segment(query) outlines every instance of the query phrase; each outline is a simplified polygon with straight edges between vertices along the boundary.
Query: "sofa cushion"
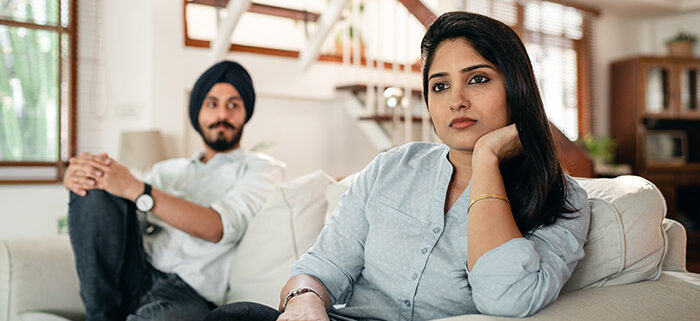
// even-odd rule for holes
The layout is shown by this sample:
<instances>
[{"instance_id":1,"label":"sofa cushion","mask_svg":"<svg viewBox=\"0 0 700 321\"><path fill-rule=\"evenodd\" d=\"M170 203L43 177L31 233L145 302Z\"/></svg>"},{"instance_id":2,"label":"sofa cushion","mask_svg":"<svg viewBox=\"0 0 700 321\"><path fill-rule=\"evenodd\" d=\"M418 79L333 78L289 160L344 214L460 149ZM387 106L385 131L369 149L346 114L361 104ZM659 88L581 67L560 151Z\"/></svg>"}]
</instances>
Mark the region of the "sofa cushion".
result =
<instances>
[{"instance_id":1,"label":"sofa cushion","mask_svg":"<svg viewBox=\"0 0 700 321\"><path fill-rule=\"evenodd\" d=\"M661 271L661 264L665 250L665 238L662 227L662 221L666 213L665 201L659 190L650 182L638 176L622 176L612 179L592 179L576 178L580 185L587 191L591 208L591 222L587 242L584 247L585 256L579 263L562 291L567 292L584 288L623 284L658 278Z\"/></svg>"},{"instance_id":2,"label":"sofa cushion","mask_svg":"<svg viewBox=\"0 0 700 321\"><path fill-rule=\"evenodd\" d=\"M273 307L278 305L280 291L290 275L292 264L309 248L313 245L323 226L327 203L324 196L327 188L334 180L320 170L278 185L261 210L250 222L245 234L239 243L234 261L231 265L227 301L253 301Z\"/></svg>"},{"instance_id":3,"label":"sofa cushion","mask_svg":"<svg viewBox=\"0 0 700 321\"><path fill-rule=\"evenodd\" d=\"M653 321L661 320L688 321L697 321L699 313L697 303L700 298L700 275L682 272L663 272L658 280L618 286L586 289L562 295L554 302L536 314L525 319L531 321L584 321L617 320ZM464 315L434 321L511 321L516 319L511 318L481 315Z\"/></svg>"},{"instance_id":4,"label":"sofa cushion","mask_svg":"<svg viewBox=\"0 0 700 321\"><path fill-rule=\"evenodd\" d=\"M84 309L79 294L79 286L77 274L74 263L74 257L68 236L53 236L51 237L21 238L0 240L0 320L16 320L15 316L22 312L35 311L41 311L74 320L84 319Z\"/></svg>"}]
</instances>

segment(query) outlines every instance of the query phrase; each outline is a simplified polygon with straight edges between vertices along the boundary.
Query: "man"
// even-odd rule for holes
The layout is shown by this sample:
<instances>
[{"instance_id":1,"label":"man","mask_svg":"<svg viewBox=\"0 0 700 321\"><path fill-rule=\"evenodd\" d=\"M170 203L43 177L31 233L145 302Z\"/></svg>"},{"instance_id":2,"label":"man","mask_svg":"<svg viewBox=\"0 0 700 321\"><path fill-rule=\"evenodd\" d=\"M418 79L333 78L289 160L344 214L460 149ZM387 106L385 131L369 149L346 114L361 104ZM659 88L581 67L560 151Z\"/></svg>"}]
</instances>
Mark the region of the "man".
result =
<instances>
[{"instance_id":1,"label":"man","mask_svg":"<svg viewBox=\"0 0 700 321\"><path fill-rule=\"evenodd\" d=\"M249 221L261 207L274 185L282 180L284 164L263 154L244 151L239 147L244 124L251 118L254 109L255 93L250 76L242 66L235 62L223 61L211 67L195 83L190 97L189 110L191 123L204 139L204 151L188 159L183 158L167 160L154 165L150 176L143 182L133 176L125 166L103 154L99 155L84 154L71 159L63 184L70 190L69 219L70 239L74 251L82 298L89 321L111 320L200 320L214 307L224 303L230 263L234 258L236 244L241 238ZM151 224L142 234L136 210L147 213L146 217Z\"/></svg>"}]
</instances>

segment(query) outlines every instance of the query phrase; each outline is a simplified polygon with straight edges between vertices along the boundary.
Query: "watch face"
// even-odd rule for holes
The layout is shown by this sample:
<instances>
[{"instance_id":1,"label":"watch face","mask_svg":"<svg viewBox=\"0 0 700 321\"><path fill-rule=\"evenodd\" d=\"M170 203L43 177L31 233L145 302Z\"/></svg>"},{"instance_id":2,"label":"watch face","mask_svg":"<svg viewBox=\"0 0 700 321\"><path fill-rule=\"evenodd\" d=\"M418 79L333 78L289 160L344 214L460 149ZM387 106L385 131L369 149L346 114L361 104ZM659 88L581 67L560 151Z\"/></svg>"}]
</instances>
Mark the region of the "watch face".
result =
<instances>
[{"instance_id":1,"label":"watch face","mask_svg":"<svg viewBox=\"0 0 700 321\"><path fill-rule=\"evenodd\" d=\"M152 209L154 202L153 198L149 195L145 194L141 194L136 200L136 206L138 210L142 212L146 212Z\"/></svg>"}]
</instances>

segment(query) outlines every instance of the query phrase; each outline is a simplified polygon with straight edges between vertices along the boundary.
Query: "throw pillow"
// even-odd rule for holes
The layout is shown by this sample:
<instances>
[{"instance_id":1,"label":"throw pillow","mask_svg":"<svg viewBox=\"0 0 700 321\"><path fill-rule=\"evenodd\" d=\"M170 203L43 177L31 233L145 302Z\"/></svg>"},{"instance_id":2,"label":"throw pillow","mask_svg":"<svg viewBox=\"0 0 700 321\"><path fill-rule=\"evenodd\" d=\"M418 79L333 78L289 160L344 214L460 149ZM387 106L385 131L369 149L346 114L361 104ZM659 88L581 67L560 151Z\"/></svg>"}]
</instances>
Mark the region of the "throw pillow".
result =
<instances>
[{"instance_id":1,"label":"throw pillow","mask_svg":"<svg viewBox=\"0 0 700 321\"><path fill-rule=\"evenodd\" d=\"M587 242L584 247L585 256L579 263L562 291L567 292L579 289L624 284L658 278L661 271L661 264L665 249L665 238L662 228L662 221L666 213L665 201L659 190L650 182L638 176L622 176L612 179L588 179L576 178L580 185L587 191L591 208L591 222Z\"/></svg>"},{"instance_id":2,"label":"throw pillow","mask_svg":"<svg viewBox=\"0 0 700 321\"><path fill-rule=\"evenodd\" d=\"M279 301L279 293L289 277L292 264L313 244L324 225L324 216L328 205L324 196L328 185L335 181L320 170L280 184L269 198L261 210L250 222L244 235L239 244L230 271L229 286L227 302L242 301L251 301L277 308Z\"/></svg>"}]
</instances>

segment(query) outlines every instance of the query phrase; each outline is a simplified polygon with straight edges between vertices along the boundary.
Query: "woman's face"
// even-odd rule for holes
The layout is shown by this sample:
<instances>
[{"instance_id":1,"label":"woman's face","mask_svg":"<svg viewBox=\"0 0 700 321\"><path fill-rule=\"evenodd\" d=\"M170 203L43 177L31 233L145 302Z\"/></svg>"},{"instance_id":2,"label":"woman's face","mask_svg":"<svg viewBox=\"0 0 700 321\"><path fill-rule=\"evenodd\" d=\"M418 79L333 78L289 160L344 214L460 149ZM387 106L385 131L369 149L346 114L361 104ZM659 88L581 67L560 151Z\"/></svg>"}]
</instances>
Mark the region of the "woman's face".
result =
<instances>
[{"instance_id":1,"label":"woman's face","mask_svg":"<svg viewBox=\"0 0 700 321\"><path fill-rule=\"evenodd\" d=\"M445 144L452 149L468 151L473 150L475 144L480 137L489 132L509 124L509 112L506 102L505 84L502 75L495 66L484 58L463 39L449 39L439 44L434 56L433 62L428 73L428 105L433 124L437 134Z\"/></svg>"}]
</instances>

